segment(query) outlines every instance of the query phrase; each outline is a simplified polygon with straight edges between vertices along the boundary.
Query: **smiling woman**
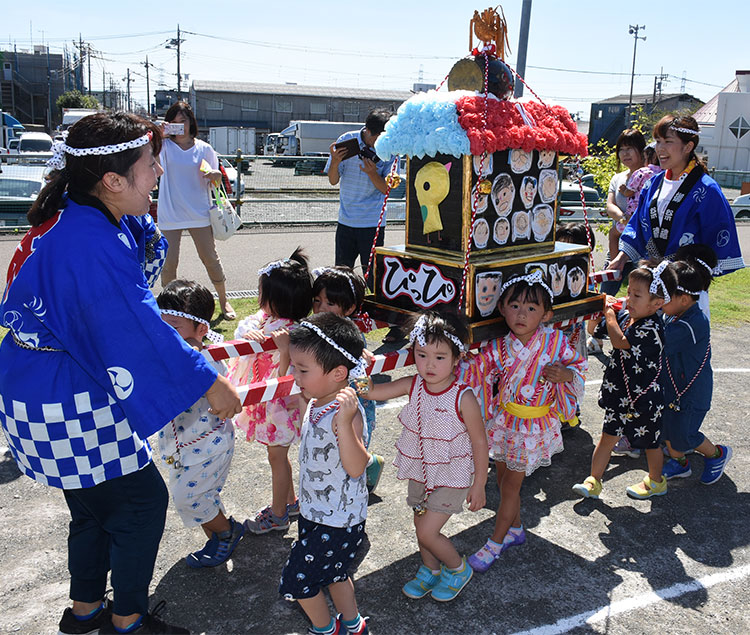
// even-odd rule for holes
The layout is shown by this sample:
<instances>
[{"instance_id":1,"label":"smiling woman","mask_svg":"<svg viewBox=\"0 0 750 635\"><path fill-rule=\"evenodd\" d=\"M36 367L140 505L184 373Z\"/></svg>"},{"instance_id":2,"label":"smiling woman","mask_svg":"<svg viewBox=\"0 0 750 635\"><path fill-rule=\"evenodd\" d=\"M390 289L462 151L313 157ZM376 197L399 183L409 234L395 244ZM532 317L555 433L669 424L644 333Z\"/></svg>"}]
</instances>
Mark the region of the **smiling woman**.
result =
<instances>
[{"instance_id":1,"label":"smiling woman","mask_svg":"<svg viewBox=\"0 0 750 635\"><path fill-rule=\"evenodd\" d=\"M71 127L67 140L56 144L51 181L43 188L28 215L32 227L13 254L0 307L3 323L10 331L0 345L0 422L20 471L41 483L62 489L71 514L69 545L70 596L74 606L63 613L60 633L105 632L139 623L146 632L176 632L148 612L148 588L163 527L168 499L163 481L153 464L147 438L205 394L217 415L227 417L239 412L240 402L233 388L163 321L140 266L139 245L127 221L128 215L144 215L148 210L151 192L161 171L155 159L162 137L153 124L127 113L101 113L82 119ZM115 601L103 600L110 568Z\"/></svg>"}]
</instances>

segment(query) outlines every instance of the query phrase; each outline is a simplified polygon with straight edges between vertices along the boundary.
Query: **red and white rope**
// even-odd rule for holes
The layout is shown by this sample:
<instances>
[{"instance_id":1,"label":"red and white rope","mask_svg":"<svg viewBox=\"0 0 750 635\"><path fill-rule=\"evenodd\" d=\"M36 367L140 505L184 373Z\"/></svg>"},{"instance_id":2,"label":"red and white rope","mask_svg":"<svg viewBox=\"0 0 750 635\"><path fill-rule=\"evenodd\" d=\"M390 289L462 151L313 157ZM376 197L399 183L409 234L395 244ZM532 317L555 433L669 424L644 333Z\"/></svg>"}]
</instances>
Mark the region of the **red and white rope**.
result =
<instances>
[{"instance_id":1,"label":"red and white rope","mask_svg":"<svg viewBox=\"0 0 750 635\"><path fill-rule=\"evenodd\" d=\"M374 238L369 256L367 265L365 269L364 280L369 283L369 277L379 235L385 216L387 204L391 189L391 179L386 178L386 189ZM389 176L393 178L398 172L398 166L400 161L400 157L396 157L391 167L391 171Z\"/></svg>"}]
</instances>

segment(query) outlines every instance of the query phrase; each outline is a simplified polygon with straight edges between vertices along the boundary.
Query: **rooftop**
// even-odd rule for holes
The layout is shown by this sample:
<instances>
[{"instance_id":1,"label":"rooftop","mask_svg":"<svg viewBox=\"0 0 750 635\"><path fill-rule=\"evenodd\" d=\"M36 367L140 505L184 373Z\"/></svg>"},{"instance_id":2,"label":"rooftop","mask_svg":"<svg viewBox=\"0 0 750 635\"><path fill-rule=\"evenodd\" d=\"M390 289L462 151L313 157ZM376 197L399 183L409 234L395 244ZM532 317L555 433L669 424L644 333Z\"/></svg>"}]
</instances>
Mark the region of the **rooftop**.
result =
<instances>
[{"instance_id":1,"label":"rooftop","mask_svg":"<svg viewBox=\"0 0 750 635\"><path fill-rule=\"evenodd\" d=\"M695 112L693 116L699 124L715 124L718 110L719 94L722 93L727 93L740 92L738 80L735 78L724 88L715 95L705 104Z\"/></svg>"},{"instance_id":2,"label":"rooftop","mask_svg":"<svg viewBox=\"0 0 750 635\"><path fill-rule=\"evenodd\" d=\"M299 85L295 84L282 84L201 80L193 80L192 89L196 91L238 93L248 93L316 97L332 98L367 99L388 100L401 102L412 96L411 91L404 91L369 89L341 87Z\"/></svg>"},{"instance_id":3,"label":"rooftop","mask_svg":"<svg viewBox=\"0 0 750 635\"><path fill-rule=\"evenodd\" d=\"M598 101L597 104L628 104L630 100L629 98L629 94L623 94ZM665 101L671 99L678 98L691 99L696 101L700 101L692 95L685 93L662 93L657 102ZM653 93L649 93L645 94L633 94L631 103L638 104L652 103L654 98Z\"/></svg>"}]
</instances>

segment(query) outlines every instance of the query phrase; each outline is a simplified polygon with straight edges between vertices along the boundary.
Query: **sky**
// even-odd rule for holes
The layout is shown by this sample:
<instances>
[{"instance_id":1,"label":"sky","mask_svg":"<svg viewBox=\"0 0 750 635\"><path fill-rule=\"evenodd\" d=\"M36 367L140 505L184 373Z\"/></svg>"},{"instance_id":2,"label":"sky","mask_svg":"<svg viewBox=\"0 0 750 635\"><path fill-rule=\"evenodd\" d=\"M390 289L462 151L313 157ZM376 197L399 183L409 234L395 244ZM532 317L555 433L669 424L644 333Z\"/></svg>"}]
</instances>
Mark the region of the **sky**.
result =
<instances>
[{"instance_id":1,"label":"sky","mask_svg":"<svg viewBox=\"0 0 750 635\"><path fill-rule=\"evenodd\" d=\"M55 54L82 38L93 50L91 71L93 90L101 90L103 71L124 89L128 67L131 71L131 94L134 100L146 103L145 58L150 64L151 90L176 87L176 51L164 46L182 30L181 65L183 91L192 80L220 80L410 90L415 82L441 84L454 63L469 53L469 22L475 9L486 9L476 2L438 0L401 2L311 1L286 0L282 2L232 1L166 3L39 0L30 5L20 2L4 2L0 33L0 49L25 49L44 42ZM533 0L525 77L527 84L545 102L561 104L587 121L591 103L630 91L634 38L628 32L630 25L645 26L637 45L634 93L653 93L655 75L666 74L664 93L681 92L683 76L685 92L707 101L734 78L735 69L750 69L747 42L750 5L744 0L661 2L634 0L626 3L603 0ZM511 50L505 61L516 67L522 0L507 0L502 6L506 17Z\"/></svg>"}]
</instances>

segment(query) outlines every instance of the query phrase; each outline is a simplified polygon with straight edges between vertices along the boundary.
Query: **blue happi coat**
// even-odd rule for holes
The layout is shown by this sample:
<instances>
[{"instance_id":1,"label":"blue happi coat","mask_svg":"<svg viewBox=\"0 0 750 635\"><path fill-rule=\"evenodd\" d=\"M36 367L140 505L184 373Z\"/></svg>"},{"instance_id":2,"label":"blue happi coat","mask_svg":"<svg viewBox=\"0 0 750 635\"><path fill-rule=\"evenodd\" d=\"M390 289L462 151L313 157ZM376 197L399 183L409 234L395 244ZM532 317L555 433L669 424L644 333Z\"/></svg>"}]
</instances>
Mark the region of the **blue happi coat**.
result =
<instances>
[{"instance_id":1,"label":"blue happi coat","mask_svg":"<svg viewBox=\"0 0 750 635\"><path fill-rule=\"evenodd\" d=\"M79 195L43 225L31 229L17 248L10 265L0 308L0 323L10 330L0 345L0 422L12 453L21 471L40 482L66 489L86 487L139 470L151 461L151 452L146 439L203 396L215 380L218 373L161 318L156 302L144 279L136 242L126 223L119 223L97 199Z\"/></svg>"},{"instance_id":2,"label":"blue happi coat","mask_svg":"<svg viewBox=\"0 0 750 635\"><path fill-rule=\"evenodd\" d=\"M691 244L703 244L712 248L716 253L721 274L726 274L744 267L735 223L731 209L718 184L709 175L703 174L681 202L674 215L670 233L667 240L666 253L660 254L653 240L649 209L652 200L658 193L660 184L665 177L665 171L652 177L642 190L637 211L631 218L620 239L619 247L634 263L643 258L654 258L659 260L673 255L680 246Z\"/></svg>"}]
</instances>

